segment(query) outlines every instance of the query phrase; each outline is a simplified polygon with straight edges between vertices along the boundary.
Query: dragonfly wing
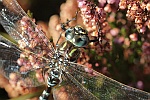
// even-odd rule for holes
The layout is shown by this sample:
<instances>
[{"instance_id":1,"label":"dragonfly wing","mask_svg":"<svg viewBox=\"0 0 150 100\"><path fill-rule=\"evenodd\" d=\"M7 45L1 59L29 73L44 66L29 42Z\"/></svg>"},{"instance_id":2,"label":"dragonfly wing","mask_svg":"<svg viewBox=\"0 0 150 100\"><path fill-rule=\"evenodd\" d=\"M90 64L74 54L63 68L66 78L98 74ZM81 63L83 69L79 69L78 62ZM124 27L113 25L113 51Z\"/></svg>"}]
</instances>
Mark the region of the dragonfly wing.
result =
<instances>
[{"instance_id":1,"label":"dragonfly wing","mask_svg":"<svg viewBox=\"0 0 150 100\"><path fill-rule=\"evenodd\" d=\"M20 6L16 1L17 0L1 0L0 3L0 22L9 35L13 37L18 43L19 44L19 48L23 49L27 49L27 50L32 52L36 54L38 54L40 52L46 52L44 56L43 54L42 56L47 57L52 57L54 53L54 48L52 44L47 38L42 30L34 23L32 19L28 17L26 13L24 12Z\"/></svg>"},{"instance_id":2,"label":"dragonfly wing","mask_svg":"<svg viewBox=\"0 0 150 100\"><path fill-rule=\"evenodd\" d=\"M70 73L80 84L95 96L100 99L103 100L146 100L150 99L150 94L146 92L130 87L116 81L103 75L104 74L99 73L92 69L82 65L76 64L78 63L69 62L69 64L66 68L66 71Z\"/></svg>"},{"instance_id":3,"label":"dragonfly wing","mask_svg":"<svg viewBox=\"0 0 150 100\"><path fill-rule=\"evenodd\" d=\"M71 74L64 72L62 78L63 81L57 86L54 88L53 89L53 94L54 100L100 100L85 88L82 86L82 84L77 81Z\"/></svg>"},{"instance_id":4,"label":"dragonfly wing","mask_svg":"<svg viewBox=\"0 0 150 100\"><path fill-rule=\"evenodd\" d=\"M42 80L43 78L38 79L38 77L36 75L40 76L42 74L42 70L40 69L32 69L29 71L23 70L25 71L21 71L20 72L21 68L17 63L17 59L20 57L20 53L17 48L18 47L14 48L10 48L13 46L11 45L7 45L9 44L4 45L4 42L0 42L0 73L2 74L12 82L14 82L16 85L17 83L23 86L29 87L33 87L38 86L44 83L42 82L44 81L39 81L40 79Z\"/></svg>"},{"instance_id":5,"label":"dragonfly wing","mask_svg":"<svg viewBox=\"0 0 150 100\"><path fill-rule=\"evenodd\" d=\"M34 23L32 19L28 17L26 13L25 13L17 2L16 0L0 0L0 22L5 29L8 33L14 39L18 42L18 46L22 51L20 54L20 58L18 55L18 58L14 60L14 58L7 59L7 62L10 62L12 65L12 61L13 61L13 65L16 66L17 69L21 70L21 72L17 72L17 75L21 75L23 76L19 76L23 78L22 80L28 76L30 77L33 75L30 75L38 71L33 69L38 69L43 68L49 63L54 54L54 49L53 45L47 38L42 30ZM23 63L18 67L16 60L17 62L19 58L19 60L21 59ZM3 68L3 70L5 66L5 70L8 66L9 65L4 65ZM10 55L14 54L13 51ZM7 69L5 72L8 71ZM15 61L15 65L14 63ZM22 55L24 56L21 56Z\"/></svg>"}]
</instances>

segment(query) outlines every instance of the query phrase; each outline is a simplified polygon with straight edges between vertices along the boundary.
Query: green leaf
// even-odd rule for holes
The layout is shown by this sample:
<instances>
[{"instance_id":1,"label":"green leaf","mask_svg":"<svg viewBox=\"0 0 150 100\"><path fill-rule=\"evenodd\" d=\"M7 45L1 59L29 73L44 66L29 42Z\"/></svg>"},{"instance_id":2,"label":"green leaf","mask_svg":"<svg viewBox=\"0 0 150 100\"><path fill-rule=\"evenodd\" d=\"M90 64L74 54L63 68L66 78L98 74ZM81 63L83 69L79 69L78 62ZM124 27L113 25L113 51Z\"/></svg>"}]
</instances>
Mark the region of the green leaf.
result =
<instances>
[{"instance_id":1,"label":"green leaf","mask_svg":"<svg viewBox=\"0 0 150 100\"><path fill-rule=\"evenodd\" d=\"M27 15L31 18L33 18L33 14L29 9L27 12Z\"/></svg>"},{"instance_id":2,"label":"green leaf","mask_svg":"<svg viewBox=\"0 0 150 100\"><path fill-rule=\"evenodd\" d=\"M15 45L19 45L18 44L11 36L6 33L0 32L0 35L7 40Z\"/></svg>"}]
</instances>

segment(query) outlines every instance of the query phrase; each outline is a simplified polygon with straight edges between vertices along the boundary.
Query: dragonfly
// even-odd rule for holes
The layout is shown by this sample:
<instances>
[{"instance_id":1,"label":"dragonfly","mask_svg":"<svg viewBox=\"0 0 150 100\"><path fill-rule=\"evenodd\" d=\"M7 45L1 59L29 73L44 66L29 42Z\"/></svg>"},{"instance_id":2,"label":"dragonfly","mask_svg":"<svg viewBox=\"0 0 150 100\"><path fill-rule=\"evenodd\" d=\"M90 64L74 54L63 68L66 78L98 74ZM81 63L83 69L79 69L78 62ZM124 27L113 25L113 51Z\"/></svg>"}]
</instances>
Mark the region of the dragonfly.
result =
<instances>
[{"instance_id":1,"label":"dragonfly","mask_svg":"<svg viewBox=\"0 0 150 100\"><path fill-rule=\"evenodd\" d=\"M39 98L39 100L48 100L50 93L53 92L53 100L65 100L61 98L65 98L67 100L150 100L150 93L145 92L131 87L123 84L104 75L98 72L93 69L83 65L75 63L80 54L80 49L88 44L90 40L89 39L86 30L80 26L76 26L68 28L65 27L65 24L62 24L65 31L65 35L66 39L65 41L59 44L54 47L53 43L46 37L44 33L27 14L23 10L16 0L0 0L0 22L6 31L17 43L16 45L10 43L2 38L0 38L0 73L10 80L11 80L23 86L28 87L36 87L41 85L46 84L46 88L43 92ZM56 94L57 89L63 89L64 91L58 95Z\"/></svg>"}]
</instances>

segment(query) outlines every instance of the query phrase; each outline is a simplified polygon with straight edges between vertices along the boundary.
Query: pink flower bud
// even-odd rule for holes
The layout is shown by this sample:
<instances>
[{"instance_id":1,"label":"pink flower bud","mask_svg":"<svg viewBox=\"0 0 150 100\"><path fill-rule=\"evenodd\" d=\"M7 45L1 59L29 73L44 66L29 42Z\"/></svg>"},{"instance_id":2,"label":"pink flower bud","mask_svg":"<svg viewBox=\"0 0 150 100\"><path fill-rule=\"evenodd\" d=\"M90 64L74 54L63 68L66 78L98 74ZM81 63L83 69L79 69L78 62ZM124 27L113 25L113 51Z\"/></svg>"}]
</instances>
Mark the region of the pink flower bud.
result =
<instances>
[{"instance_id":1,"label":"pink flower bud","mask_svg":"<svg viewBox=\"0 0 150 100\"><path fill-rule=\"evenodd\" d=\"M134 33L129 36L132 41L137 41L138 39L137 35L138 34Z\"/></svg>"},{"instance_id":2,"label":"pink flower bud","mask_svg":"<svg viewBox=\"0 0 150 100\"><path fill-rule=\"evenodd\" d=\"M17 61L17 63L19 66L23 65L24 59L23 58L19 58Z\"/></svg>"}]
</instances>

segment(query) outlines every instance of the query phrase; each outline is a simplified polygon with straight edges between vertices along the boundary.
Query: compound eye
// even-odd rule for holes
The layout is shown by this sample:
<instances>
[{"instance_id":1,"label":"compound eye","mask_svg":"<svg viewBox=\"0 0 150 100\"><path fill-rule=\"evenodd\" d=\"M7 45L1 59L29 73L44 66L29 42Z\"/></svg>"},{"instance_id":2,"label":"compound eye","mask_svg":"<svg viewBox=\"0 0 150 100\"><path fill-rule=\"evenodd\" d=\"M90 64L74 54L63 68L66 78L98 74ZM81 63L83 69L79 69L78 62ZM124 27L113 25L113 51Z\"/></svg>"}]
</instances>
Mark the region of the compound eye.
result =
<instances>
[{"instance_id":1,"label":"compound eye","mask_svg":"<svg viewBox=\"0 0 150 100\"><path fill-rule=\"evenodd\" d=\"M67 40L72 40L74 36L74 32L72 28L68 28L65 33L65 36Z\"/></svg>"},{"instance_id":2,"label":"compound eye","mask_svg":"<svg viewBox=\"0 0 150 100\"><path fill-rule=\"evenodd\" d=\"M86 46L89 42L89 40L88 36L83 35L85 36L77 35L75 35L73 40L73 44L78 47L82 47Z\"/></svg>"}]
</instances>

